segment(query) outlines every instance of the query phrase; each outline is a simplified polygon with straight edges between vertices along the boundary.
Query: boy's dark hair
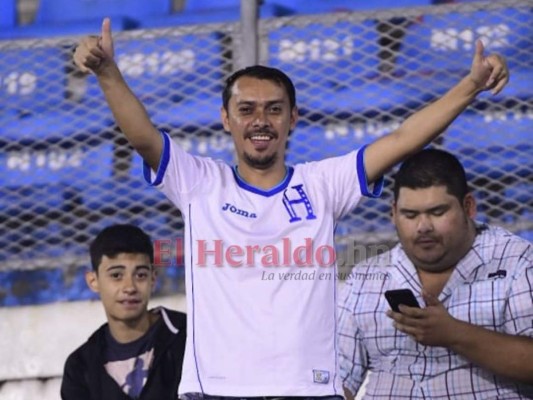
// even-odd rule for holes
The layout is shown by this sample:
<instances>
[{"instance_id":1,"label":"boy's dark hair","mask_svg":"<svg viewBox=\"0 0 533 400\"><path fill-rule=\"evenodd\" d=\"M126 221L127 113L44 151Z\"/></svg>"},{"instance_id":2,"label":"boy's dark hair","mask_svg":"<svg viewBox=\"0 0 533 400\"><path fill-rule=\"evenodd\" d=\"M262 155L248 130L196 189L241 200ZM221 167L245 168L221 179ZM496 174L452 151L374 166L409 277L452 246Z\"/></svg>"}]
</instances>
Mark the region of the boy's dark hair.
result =
<instances>
[{"instance_id":1,"label":"boy's dark hair","mask_svg":"<svg viewBox=\"0 0 533 400\"><path fill-rule=\"evenodd\" d=\"M465 171L461 163L455 156L448 152L437 149L424 149L405 160L394 177L394 200L397 202L400 188L405 187L412 189L428 188L434 186L445 186L449 194L457 198L461 204L465 197L469 191Z\"/></svg>"},{"instance_id":2,"label":"boy's dark hair","mask_svg":"<svg viewBox=\"0 0 533 400\"><path fill-rule=\"evenodd\" d=\"M121 253L136 254L144 254L148 256L152 264L154 260L154 253L152 241L148 235L141 229L136 226L128 224L116 224L105 228L99 233L90 245L90 254L92 267L95 272L98 272L98 267L102 260L103 256L114 257Z\"/></svg>"},{"instance_id":3,"label":"boy's dark hair","mask_svg":"<svg viewBox=\"0 0 533 400\"><path fill-rule=\"evenodd\" d=\"M291 111L296 106L296 94L294 85L290 78L285 73L278 69L259 65L251 66L239 70L232 74L226 81L222 94L222 100L224 109L227 111L229 102L232 94L232 89L235 82L241 77L246 76L262 80L268 80L274 82L279 85L284 87L288 95Z\"/></svg>"}]
</instances>

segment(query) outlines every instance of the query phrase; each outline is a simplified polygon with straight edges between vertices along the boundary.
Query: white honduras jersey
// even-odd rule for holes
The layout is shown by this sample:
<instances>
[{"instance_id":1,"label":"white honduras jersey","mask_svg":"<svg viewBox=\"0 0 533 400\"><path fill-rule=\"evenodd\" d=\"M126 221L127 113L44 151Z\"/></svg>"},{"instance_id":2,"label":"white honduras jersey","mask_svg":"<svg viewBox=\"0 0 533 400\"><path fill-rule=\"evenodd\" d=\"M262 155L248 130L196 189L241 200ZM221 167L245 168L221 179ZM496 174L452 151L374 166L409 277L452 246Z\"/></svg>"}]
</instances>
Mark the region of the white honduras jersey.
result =
<instances>
[{"instance_id":1,"label":"white honduras jersey","mask_svg":"<svg viewBox=\"0 0 533 400\"><path fill-rule=\"evenodd\" d=\"M280 184L269 190L263 190L249 185L240 178L237 171L223 162L188 154L164 134L164 151L155 179L145 165L145 176L167 196L182 212L184 221L186 282L188 314L188 334L180 394L195 392L223 396L322 396L343 394L337 372L336 341L336 293L334 249L334 232L336 221L355 207L363 193L367 192L362 150L340 157L288 167L287 175Z\"/></svg>"}]
</instances>

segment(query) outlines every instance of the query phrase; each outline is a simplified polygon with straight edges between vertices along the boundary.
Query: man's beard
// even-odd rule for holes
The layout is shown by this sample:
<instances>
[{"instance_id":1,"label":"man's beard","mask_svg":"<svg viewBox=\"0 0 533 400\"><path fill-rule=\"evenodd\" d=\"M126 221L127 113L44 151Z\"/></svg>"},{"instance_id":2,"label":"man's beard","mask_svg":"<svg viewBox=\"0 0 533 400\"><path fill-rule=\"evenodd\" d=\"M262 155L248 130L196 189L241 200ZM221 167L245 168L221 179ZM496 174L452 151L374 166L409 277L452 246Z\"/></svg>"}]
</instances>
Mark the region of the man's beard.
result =
<instances>
[{"instance_id":1,"label":"man's beard","mask_svg":"<svg viewBox=\"0 0 533 400\"><path fill-rule=\"evenodd\" d=\"M250 167L256 169L265 170L273 166L277 160L277 152L270 155L266 155L261 157L254 157L249 154L245 152L243 156L244 162Z\"/></svg>"}]
</instances>

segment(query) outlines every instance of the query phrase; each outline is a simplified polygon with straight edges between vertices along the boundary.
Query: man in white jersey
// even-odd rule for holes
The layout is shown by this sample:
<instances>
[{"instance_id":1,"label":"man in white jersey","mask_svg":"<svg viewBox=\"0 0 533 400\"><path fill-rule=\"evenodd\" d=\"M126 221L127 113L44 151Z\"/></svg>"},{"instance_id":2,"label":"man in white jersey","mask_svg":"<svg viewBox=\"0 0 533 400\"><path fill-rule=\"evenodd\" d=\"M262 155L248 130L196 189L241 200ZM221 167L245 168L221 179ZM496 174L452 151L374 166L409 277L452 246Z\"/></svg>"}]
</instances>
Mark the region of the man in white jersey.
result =
<instances>
[{"instance_id":1,"label":"man in white jersey","mask_svg":"<svg viewBox=\"0 0 533 400\"><path fill-rule=\"evenodd\" d=\"M182 212L185 223L186 273L189 331L180 392L189 398L236 397L240 398L261 397L341 398L343 391L337 372L336 341L336 285L334 280L320 281L312 272L322 267L335 268L333 251L335 222L355 207L362 195L379 195L381 188L380 176L403 158L430 142L483 90L490 89L496 94L506 85L509 75L504 60L495 54L484 58L482 44L478 42L470 74L439 100L407 119L400 128L366 147L336 158L289 167L285 163L285 153L289 132L295 128L298 116L294 86L288 77L279 70L257 66L238 71L228 79L223 95L222 122L233 138L238 159L236 167L206 158L189 155L152 124L143 106L127 86L115 62L110 20L104 19L101 37L87 37L77 48L74 58L81 70L95 74L118 124L131 144L145 160L147 179L167 195ZM298 274L308 273L310 279L296 279Z\"/></svg>"}]
</instances>

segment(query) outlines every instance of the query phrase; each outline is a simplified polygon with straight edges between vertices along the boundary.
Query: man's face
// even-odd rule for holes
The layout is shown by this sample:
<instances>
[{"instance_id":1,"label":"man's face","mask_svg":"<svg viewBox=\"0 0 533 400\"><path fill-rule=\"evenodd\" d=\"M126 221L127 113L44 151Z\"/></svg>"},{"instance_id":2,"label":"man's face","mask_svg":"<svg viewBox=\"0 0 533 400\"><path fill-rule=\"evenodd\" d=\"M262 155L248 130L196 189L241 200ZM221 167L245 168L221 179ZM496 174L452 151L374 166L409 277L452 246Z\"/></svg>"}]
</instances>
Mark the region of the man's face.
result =
<instances>
[{"instance_id":1,"label":"man's face","mask_svg":"<svg viewBox=\"0 0 533 400\"><path fill-rule=\"evenodd\" d=\"M268 169L277 164L284 164L285 150L289 132L295 127L297 116L296 106L291 112L288 96L284 87L276 82L248 77L241 77L234 83L230 100L228 106L228 110L222 109L222 118L224 129L231 133L234 141L239 162L243 162L254 169Z\"/></svg>"},{"instance_id":2,"label":"man's face","mask_svg":"<svg viewBox=\"0 0 533 400\"><path fill-rule=\"evenodd\" d=\"M403 187L399 190L397 202L393 207L393 220L401 243L406 253L416 267L429 272L439 272L455 266L460 259L468 252L475 234L471 219L475 214L475 200L469 193L465 198L462 205L455 196L448 194L446 186L433 186L425 189L411 189Z\"/></svg>"},{"instance_id":3,"label":"man's face","mask_svg":"<svg viewBox=\"0 0 533 400\"><path fill-rule=\"evenodd\" d=\"M148 255L136 253L120 253L112 259L104 255L98 269L98 274L93 271L87 273L86 278L88 284L91 289L99 294L109 322L123 322L129 324L134 324L146 316L148 304L155 282L155 274L150 263Z\"/></svg>"}]
</instances>

